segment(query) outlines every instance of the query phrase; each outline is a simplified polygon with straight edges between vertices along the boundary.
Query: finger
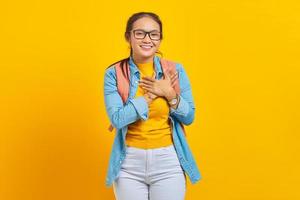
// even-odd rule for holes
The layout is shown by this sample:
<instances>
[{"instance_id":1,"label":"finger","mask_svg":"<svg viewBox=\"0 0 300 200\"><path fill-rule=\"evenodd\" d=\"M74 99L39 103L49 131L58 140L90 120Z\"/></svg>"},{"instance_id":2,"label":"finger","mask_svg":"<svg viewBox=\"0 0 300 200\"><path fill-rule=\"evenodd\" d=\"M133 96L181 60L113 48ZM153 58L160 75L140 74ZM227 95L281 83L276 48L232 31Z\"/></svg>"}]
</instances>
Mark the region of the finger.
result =
<instances>
[{"instance_id":1,"label":"finger","mask_svg":"<svg viewBox=\"0 0 300 200\"><path fill-rule=\"evenodd\" d=\"M154 99L158 96L156 95L155 94L151 92L147 92L147 94L151 97L149 98Z\"/></svg>"},{"instance_id":2,"label":"finger","mask_svg":"<svg viewBox=\"0 0 300 200\"><path fill-rule=\"evenodd\" d=\"M158 96L154 93L150 92L147 93L149 93L153 96L157 96L156 97Z\"/></svg>"},{"instance_id":3,"label":"finger","mask_svg":"<svg viewBox=\"0 0 300 200\"><path fill-rule=\"evenodd\" d=\"M153 82L147 81L139 81L139 84L152 85L153 85Z\"/></svg>"},{"instance_id":4,"label":"finger","mask_svg":"<svg viewBox=\"0 0 300 200\"><path fill-rule=\"evenodd\" d=\"M177 79L178 78L176 74L175 76L172 76L171 79L173 81Z\"/></svg>"},{"instance_id":5,"label":"finger","mask_svg":"<svg viewBox=\"0 0 300 200\"><path fill-rule=\"evenodd\" d=\"M147 93L151 95L154 99L158 97L159 95L154 92L154 90L150 91L147 91Z\"/></svg>"},{"instance_id":6,"label":"finger","mask_svg":"<svg viewBox=\"0 0 300 200\"><path fill-rule=\"evenodd\" d=\"M140 84L142 84L152 86L153 84L153 82L148 81L144 80L140 80L139 83Z\"/></svg>"},{"instance_id":7,"label":"finger","mask_svg":"<svg viewBox=\"0 0 300 200\"><path fill-rule=\"evenodd\" d=\"M139 84L140 87L143 88L147 87L148 88L154 88L150 85L144 84Z\"/></svg>"},{"instance_id":8,"label":"finger","mask_svg":"<svg viewBox=\"0 0 300 200\"><path fill-rule=\"evenodd\" d=\"M155 79L156 75L156 72L154 71L152 78Z\"/></svg>"},{"instance_id":9,"label":"finger","mask_svg":"<svg viewBox=\"0 0 300 200\"><path fill-rule=\"evenodd\" d=\"M174 82L170 85L173 87L174 87L176 83Z\"/></svg>"},{"instance_id":10,"label":"finger","mask_svg":"<svg viewBox=\"0 0 300 200\"><path fill-rule=\"evenodd\" d=\"M172 84L174 84L176 81L176 79L173 79L169 82Z\"/></svg>"},{"instance_id":11,"label":"finger","mask_svg":"<svg viewBox=\"0 0 300 200\"><path fill-rule=\"evenodd\" d=\"M142 80L145 80L153 82L155 81L155 79L150 77L143 77Z\"/></svg>"},{"instance_id":12,"label":"finger","mask_svg":"<svg viewBox=\"0 0 300 200\"><path fill-rule=\"evenodd\" d=\"M170 76L168 74L164 74L164 79L169 80L170 80Z\"/></svg>"},{"instance_id":13,"label":"finger","mask_svg":"<svg viewBox=\"0 0 300 200\"><path fill-rule=\"evenodd\" d=\"M167 70L163 72L163 76L166 77L170 77L170 75L171 75L169 70Z\"/></svg>"},{"instance_id":14,"label":"finger","mask_svg":"<svg viewBox=\"0 0 300 200\"><path fill-rule=\"evenodd\" d=\"M170 74L170 79L173 79L178 77L177 74L178 76L177 72L175 73L171 75Z\"/></svg>"},{"instance_id":15,"label":"finger","mask_svg":"<svg viewBox=\"0 0 300 200\"><path fill-rule=\"evenodd\" d=\"M141 78L143 79L139 80L139 82L150 83L154 82L147 79Z\"/></svg>"},{"instance_id":16,"label":"finger","mask_svg":"<svg viewBox=\"0 0 300 200\"><path fill-rule=\"evenodd\" d=\"M175 78L171 80L171 84L174 85L176 83L177 79L178 78Z\"/></svg>"},{"instance_id":17,"label":"finger","mask_svg":"<svg viewBox=\"0 0 300 200\"><path fill-rule=\"evenodd\" d=\"M141 88L147 90L145 91L153 92L153 88L152 87L144 86Z\"/></svg>"},{"instance_id":18,"label":"finger","mask_svg":"<svg viewBox=\"0 0 300 200\"><path fill-rule=\"evenodd\" d=\"M176 72L170 76L172 77L170 78L177 77L178 73Z\"/></svg>"}]
</instances>

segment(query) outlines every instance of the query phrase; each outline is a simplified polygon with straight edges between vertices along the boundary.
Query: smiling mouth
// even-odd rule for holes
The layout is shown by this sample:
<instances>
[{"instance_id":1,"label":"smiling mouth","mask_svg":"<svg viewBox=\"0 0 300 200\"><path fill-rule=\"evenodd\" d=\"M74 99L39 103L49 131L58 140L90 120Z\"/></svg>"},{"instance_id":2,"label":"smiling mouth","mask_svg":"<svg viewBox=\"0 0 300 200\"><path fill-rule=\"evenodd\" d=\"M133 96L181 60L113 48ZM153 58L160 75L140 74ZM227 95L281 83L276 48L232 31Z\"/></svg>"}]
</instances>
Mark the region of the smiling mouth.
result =
<instances>
[{"instance_id":1,"label":"smiling mouth","mask_svg":"<svg viewBox=\"0 0 300 200\"><path fill-rule=\"evenodd\" d=\"M143 49L150 49L154 46L148 45L141 45L139 46Z\"/></svg>"}]
</instances>

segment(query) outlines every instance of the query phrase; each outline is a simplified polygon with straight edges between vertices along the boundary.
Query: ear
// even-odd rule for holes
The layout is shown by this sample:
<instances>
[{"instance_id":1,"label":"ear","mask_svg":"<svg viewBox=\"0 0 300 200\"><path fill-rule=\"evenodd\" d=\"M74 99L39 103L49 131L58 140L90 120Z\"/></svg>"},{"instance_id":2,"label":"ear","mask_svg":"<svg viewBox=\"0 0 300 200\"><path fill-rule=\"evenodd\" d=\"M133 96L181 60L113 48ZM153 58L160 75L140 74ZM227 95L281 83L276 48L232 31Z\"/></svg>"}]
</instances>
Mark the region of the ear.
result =
<instances>
[{"instance_id":1,"label":"ear","mask_svg":"<svg viewBox=\"0 0 300 200\"><path fill-rule=\"evenodd\" d=\"M131 38L130 37L126 39L126 40L131 47Z\"/></svg>"},{"instance_id":2,"label":"ear","mask_svg":"<svg viewBox=\"0 0 300 200\"><path fill-rule=\"evenodd\" d=\"M129 33L125 33L125 35L124 36L126 41L130 43L130 34Z\"/></svg>"}]
</instances>

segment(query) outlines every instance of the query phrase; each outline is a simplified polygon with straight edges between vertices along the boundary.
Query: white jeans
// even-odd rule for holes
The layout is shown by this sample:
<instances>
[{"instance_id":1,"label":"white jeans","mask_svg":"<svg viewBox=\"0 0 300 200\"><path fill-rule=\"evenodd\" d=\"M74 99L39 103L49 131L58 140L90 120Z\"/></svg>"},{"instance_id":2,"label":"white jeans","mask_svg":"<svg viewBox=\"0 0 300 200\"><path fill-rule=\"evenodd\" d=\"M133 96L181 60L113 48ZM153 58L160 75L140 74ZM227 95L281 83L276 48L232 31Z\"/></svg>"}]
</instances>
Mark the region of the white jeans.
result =
<instances>
[{"instance_id":1,"label":"white jeans","mask_svg":"<svg viewBox=\"0 0 300 200\"><path fill-rule=\"evenodd\" d=\"M184 200L186 189L186 176L179 162L174 146L170 145L171 146L152 149L142 149L134 147L129 147L125 158L122 164L119 176L113 183L113 188L115 196L117 200Z\"/></svg>"}]
</instances>

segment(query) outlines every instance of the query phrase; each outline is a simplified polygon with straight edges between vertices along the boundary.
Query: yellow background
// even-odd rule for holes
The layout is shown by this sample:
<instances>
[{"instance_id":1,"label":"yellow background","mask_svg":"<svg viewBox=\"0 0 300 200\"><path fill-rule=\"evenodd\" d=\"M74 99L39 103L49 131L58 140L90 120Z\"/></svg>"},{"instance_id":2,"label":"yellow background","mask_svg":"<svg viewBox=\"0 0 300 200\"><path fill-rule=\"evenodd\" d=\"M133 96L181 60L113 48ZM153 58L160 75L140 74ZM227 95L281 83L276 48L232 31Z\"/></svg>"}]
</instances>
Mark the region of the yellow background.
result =
<instances>
[{"instance_id":1,"label":"yellow background","mask_svg":"<svg viewBox=\"0 0 300 200\"><path fill-rule=\"evenodd\" d=\"M112 188L106 188L104 184L108 161L114 134L107 131L109 122L104 109L103 86L104 69L110 64L129 55L129 50L123 36L127 19L132 13L140 11L151 11L157 13L163 21L164 37L161 48L165 58L180 62L184 65L191 82L196 105L196 117L194 123L187 127L188 141L196 159L203 178L197 185L188 184L187 200L203 199L208 200L300 200L299 116L300 108L300 57L300 3L296 0L245 0L177 1L140 0L98 1L94 0L78 1L46 1L2 1L0 5L0 129L0 200L85 200L114 199Z\"/></svg>"}]
</instances>

